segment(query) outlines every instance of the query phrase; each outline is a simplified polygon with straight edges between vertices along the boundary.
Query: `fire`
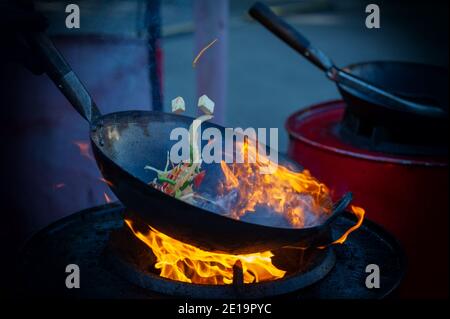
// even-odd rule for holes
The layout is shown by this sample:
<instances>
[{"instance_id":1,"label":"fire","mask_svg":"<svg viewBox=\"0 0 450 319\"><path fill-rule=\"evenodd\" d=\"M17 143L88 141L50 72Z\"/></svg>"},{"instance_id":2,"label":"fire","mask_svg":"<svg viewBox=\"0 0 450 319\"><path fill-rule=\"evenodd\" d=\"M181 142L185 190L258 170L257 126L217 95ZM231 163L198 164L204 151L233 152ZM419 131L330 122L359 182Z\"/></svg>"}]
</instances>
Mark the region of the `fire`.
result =
<instances>
[{"instance_id":1,"label":"fire","mask_svg":"<svg viewBox=\"0 0 450 319\"><path fill-rule=\"evenodd\" d=\"M90 146L88 142L82 141L74 141L73 144L75 144L78 148L81 155L90 160L93 160L93 157L91 153L90 152Z\"/></svg>"},{"instance_id":2,"label":"fire","mask_svg":"<svg viewBox=\"0 0 450 319\"><path fill-rule=\"evenodd\" d=\"M130 219L125 219L126 224L134 234L138 238L151 249L157 260L155 268L161 270L160 276L170 279L184 282L200 284L231 284L233 281L233 266L240 264L243 274L243 279L244 283L251 283L282 278L286 272L277 268L272 262L273 253L269 251L242 255L237 255L218 253L205 251L193 246L174 239L164 234L149 226L149 230L147 234L143 234L133 228L133 223Z\"/></svg>"},{"instance_id":3,"label":"fire","mask_svg":"<svg viewBox=\"0 0 450 319\"><path fill-rule=\"evenodd\" d=\"M112 182L102 177L100 177L99 180L103 182L109 186L111 187L114 186Z\"/></svg>"},{"instance_id":4,"label":"fire","mask_svg":"<svg viewBox=\"0 0 450 319\"><path fill-rule=\"evenodd\" d=\"M332 244L341 244L345 242L349 234L360 227L363 221L365 213L365 211L363 208L351 205L351 209L352 213L356 216L358 220L356 224L347 230L339 239L335 240Z\"/></svg>"},{"instance_id":5,"label":"fire","mask_svg":"<svg viewBox=\"0 0 450 319\"><path fill-rule=\"evenodd\" d=\"M231 217L239 219L249 212L256 212L258 207L265 206L275 213L281 215L292 227L301 228L314 226L323 222L332 212L332 203L329 189L322 183L317 180L306 170L296 172L284 166L271 162L267 156L258 153L257 147L245 141L243 144L235 143L239 146L236 152L241 152L244 163L234 163L227 165L223 160L220 166L225 179L219 183L218 188L219 195L216 199L228 210ZM147 225L148 231L142 232L135 227L134 222L126 218L125 223L137 238L150 248L156 259L154 267L160 271L160 276L168 279L197 284L232 284L234 275L237 267L241 269L244 283L252 283L283 278L287 272L276 267L272 261L273 253L268 251L237 255L206 251L170 237ZM365 213L363 209L355 206L351 206L352 213L358 218L357 223L331 244L342 244L347 238L349 234L361 226ZM270 173L260 174L263 167Z\"/></svg>"},{"instance_id":6,"label":"fire","mask_svg":"<svg viewBox=\"0 0 450 319\"><path fill-rule=\"evenodd\" d=\"M106 203L110 203L113 201L111 199L106 192L104 192L104 196Z\"/></svg>"},{"instance_id":7,"label":"fire","mask_svg":"<svg viewBox=\"0 0 450 319\"><path fill-rule=\"evenodd\" d=\"M221 166L225 181L218 187L223 196L232 192L237 193L237 203L231 206L230 216L238 220L248 212L255 212L258 206L265 206L277 213L282 215L290 225L296 228L311 227L321 222L332 212L332 203L328 188L317 180L306 170L299 172L295 172L283 166L270 161L267 156L258 153L255 143L246 142L241 144L237 151L241 151L246 160L240 164L234 163L229 166L222 161ZM264 168L271 173L261 174L260 168Z\"/></svg>"}]
</instances>

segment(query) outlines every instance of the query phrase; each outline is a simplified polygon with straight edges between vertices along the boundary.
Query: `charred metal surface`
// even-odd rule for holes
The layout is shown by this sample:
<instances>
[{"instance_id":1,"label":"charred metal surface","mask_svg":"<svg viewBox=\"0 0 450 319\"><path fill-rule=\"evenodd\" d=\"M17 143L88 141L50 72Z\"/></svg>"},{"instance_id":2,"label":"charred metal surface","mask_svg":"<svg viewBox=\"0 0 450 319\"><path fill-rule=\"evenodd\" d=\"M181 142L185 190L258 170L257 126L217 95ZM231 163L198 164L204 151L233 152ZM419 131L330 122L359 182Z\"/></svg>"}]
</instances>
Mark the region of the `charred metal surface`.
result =
<instances>
[{"instance_id":1,"label":"charred metal surface","mask_svg":"<svg viewBox=\"0 0 450 319\"><path fill-rule=\"evenodd\" d=\"M155 276L154 284L167 289L165 294L141 287L127 280L124 272L118 272L111 267L111 255L106 252L112 232L121 229L123 225L123 207L116 203L85 210L60 220L37 233L26 245L17 266L16 283L16 296L40 296L47 297L54 296L66 298L159 298L173 296L188 295L192 297L202 296L205 286L180 283ZM257 288L249 288L253 285L243 285L241 297L272 296L282 294L287 298L382 298L390 294L400 283L405 268L403 253L395 240L381 228L365 219L363 226L349 237L345 244L334 247L336 262L333 268L324 278L305 288L299 289L298 283L288 277L281 280L270 282L268 286ZM366 289L365 284L365 266L376 263L381 269L381 289ZM65 285L66 274L65 267L72 262L80 267L81 289L67 289ZM340 234L352 223L350 213L333 225L333 232ZM147 250L140 250L139 260L147 260L140 267L153 263ZM128 245L135 245L134 239L130 236ZM286 261L274 259L275 266ZM219 291L224 287L214 287ZM130 265L129 261L121 265Z\"/></svg>"}]
</instances>

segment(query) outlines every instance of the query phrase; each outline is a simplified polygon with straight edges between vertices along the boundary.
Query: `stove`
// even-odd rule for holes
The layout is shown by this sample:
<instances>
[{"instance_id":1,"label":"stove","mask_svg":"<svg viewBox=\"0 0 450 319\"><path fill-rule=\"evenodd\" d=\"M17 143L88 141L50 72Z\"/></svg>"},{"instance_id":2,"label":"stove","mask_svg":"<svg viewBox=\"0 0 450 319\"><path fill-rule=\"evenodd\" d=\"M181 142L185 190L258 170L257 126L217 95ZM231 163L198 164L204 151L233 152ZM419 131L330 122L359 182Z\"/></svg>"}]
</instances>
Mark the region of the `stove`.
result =
<instances>
[{"instance_id":1,"label":"stove","mask_svg":"<svg viewBox=\"0 0 450 319\"><path fill-rule=\"evenodd\" d=\"M133 214L118 203L113 203L81 211L52 224L33 236L23 250L18 266L16 295L31 297L98 298L123 298L127 299L170 298L179 297L219 299L240 298L267 298L271 297L295 299L377 299L395 295L395 291L403 276L405 267L405 260L403 252L396 240L388 232L366 219L359 230L351 234L344 244L331 246L325 249L280 249L274 252L273 263L287 271L283 278L253 283L243 283L242 266L237 263L233 268L233 282L229 284L195 284L162 278L154 267L154 260L149 251L131 232L124 224L124 218ZM65 269L68 264L77 264L80 270L80 289L67 289L65 285L66 274ZM380 288L367 288L365 284L367 275L366 266L375 263L380 269L381 280ZM354 224L352 215L347 212L333 228L332 232L341 233Z\"/></svg>"}]
</instances>

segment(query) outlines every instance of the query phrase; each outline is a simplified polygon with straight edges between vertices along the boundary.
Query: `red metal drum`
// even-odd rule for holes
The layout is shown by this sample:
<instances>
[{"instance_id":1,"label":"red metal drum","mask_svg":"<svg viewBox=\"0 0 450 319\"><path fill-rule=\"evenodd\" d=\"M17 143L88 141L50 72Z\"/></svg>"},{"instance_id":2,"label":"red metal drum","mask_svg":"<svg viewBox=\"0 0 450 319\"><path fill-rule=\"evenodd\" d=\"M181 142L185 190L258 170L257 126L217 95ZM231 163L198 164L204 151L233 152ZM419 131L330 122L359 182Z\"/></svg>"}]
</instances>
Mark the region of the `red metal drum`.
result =
<instances>
[{"instance_id":1,"label":"red metal drum","mask_svg":"<svg viewBox=\"0 0 450 319\"><path fill-rule=\"evenodd\" d=\"M393 155L361 149L343 142L338 135L338 126L344 114L345 106L344 101L330 101L295 113L288 118L286 126L290 138L288 155L309 170L317 178L328 185L335 199L345 192L351 190L354 194L354 204L365 208L367 217L383 226L396 236L406 251L408 267L405 278L400 287L399 296L409 298L441 298L448 297L449 236L448 210L449 206L448 193L448 158ZM382 279L383 269L380 269Z\"/></svg>"}]
</instances>

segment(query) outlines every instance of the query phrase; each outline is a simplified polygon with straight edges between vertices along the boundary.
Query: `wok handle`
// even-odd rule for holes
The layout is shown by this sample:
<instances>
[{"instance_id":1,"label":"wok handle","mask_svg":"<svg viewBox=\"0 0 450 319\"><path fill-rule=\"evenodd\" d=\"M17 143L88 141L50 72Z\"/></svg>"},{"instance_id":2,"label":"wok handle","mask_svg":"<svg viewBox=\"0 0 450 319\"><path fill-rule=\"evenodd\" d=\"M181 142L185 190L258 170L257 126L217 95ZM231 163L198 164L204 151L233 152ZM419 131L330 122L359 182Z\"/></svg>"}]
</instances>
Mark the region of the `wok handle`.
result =
<instances>
[{"instance_id":1,"label":"wok handle","mask_svg":"<svg viewBox=\"0 0 450 319\"><path fill-rule=\"evenodd\" d=\"M282 40L292 48L301 54L319 68L325 72L333 67L333 62L321 51L311 45L310 41L290 25L280 18L266 5L257 1L249 10L249 15L266 27L270 31Z\"/></svg>"},{"instance_id":2,"label":"wok handle","mask_svg":"<svg viewBox=\"0 0 450 319\"><path fill-rule=\"evenodd\" d=\"M307 38L278 16L266 5L257 1L249 10L249 14L279 38L323 71L325 71L328 78L333 81L339 84L362 93L369 97L376 100L380 104L392 109L431 117L442 118L448 117L448 112L440 108L414 102L400 97L372 84L366 82L352 75L341 70L335 66L331 59L320 50L314 47Z\"/></svg>"},{"instance_id":3,"label":"wok handle","mask_svg":"<svg viewBox=\"0 0 450 319\"><path fill-rule=\"evenodd\" d=\"M333 205L332 214L324 223L323 226L328 227L330 227L333 223L337 221L338 217L342 215L351 202L353 198L353 194L350 192L346 192L342 197L342 198Z\"/></svg>"},{"instance_id":4,"label":"wok handle","mask_svg":"<svg viewBox=\"0 0 450 319\"><path fill-rule=\"evenodd\" d=\"M25 35L26 38L34 53L38 54L39 58L43 64L44 69L47 74L76 110L90 123L92 123L94 119L101 115L94 101L82 83L61 54L56 48L51 40L43 33L30 33Z\"/></svg>"},{"instance_id":5,"label":"wok handle","mask_svg":"<svg viewBox=\"0 0 450 319\"><path fill-rule=\"evenodd\" d=\"M317 246L320 249L322 249L335 244L340 244L344 243L350 233L351 233L360 227L364 219L365 212L362 208L355 206L351 205L350 210L357 219L357 221L354 225L350 227L338 238L333 238L329 241L327 243L323 243ZM352 193L348 192L334 205L333 213L324 224L327 229L331 229L333 224L338 221L340 216L342 216L346 209L349 205L352 199Z\"/></svg>"}]
</instances>

